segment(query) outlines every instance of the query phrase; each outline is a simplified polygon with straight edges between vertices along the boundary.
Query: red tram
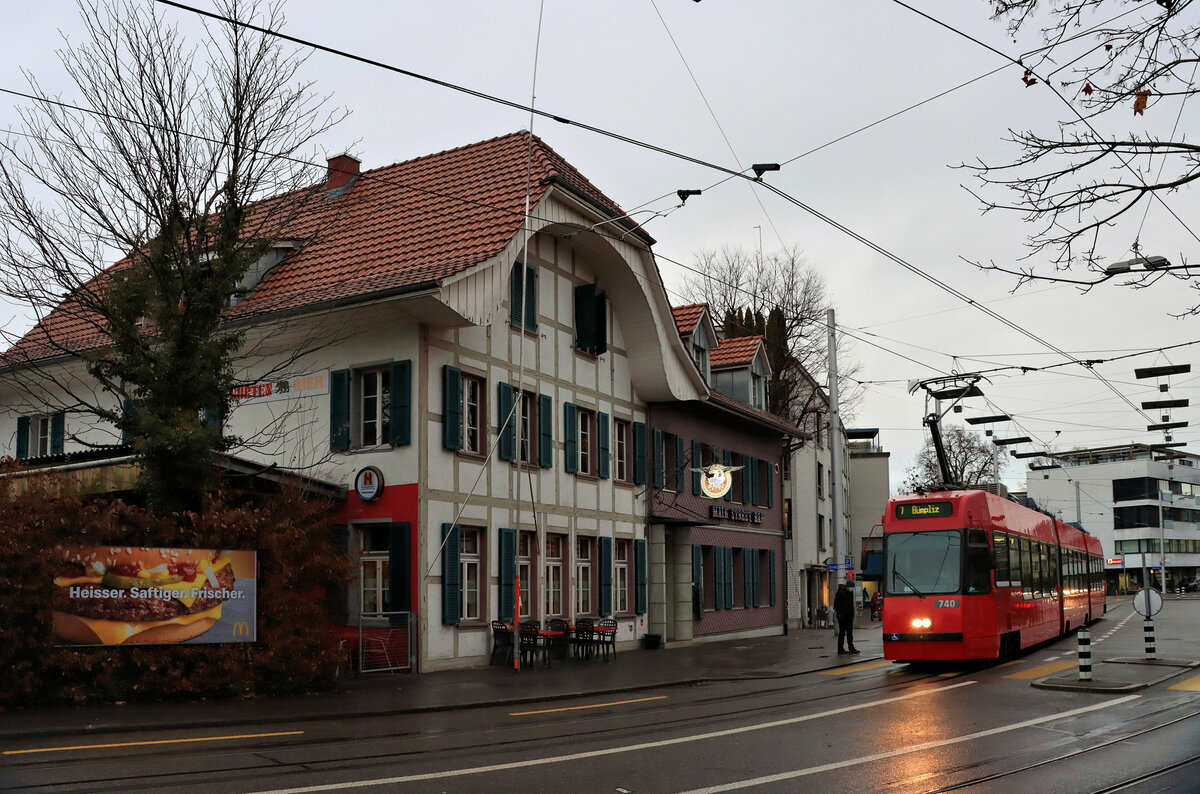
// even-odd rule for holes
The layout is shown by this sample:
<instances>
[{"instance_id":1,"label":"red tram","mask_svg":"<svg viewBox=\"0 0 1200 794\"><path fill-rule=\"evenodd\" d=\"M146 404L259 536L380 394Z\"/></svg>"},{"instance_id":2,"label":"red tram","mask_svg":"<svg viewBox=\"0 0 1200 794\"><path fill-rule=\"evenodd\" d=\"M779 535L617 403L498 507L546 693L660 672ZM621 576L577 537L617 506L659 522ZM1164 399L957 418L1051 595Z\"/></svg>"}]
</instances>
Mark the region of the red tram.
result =
<instances>
[{"instance_id":1,"label":"red tram","mask_svg":"<svg viewBox=\"0 0 1200 794\"><path fill-rule=\"evenodd\" d=\"M1099 540L1084 531L1012 501L978 490L952 490L890 499L883 520L884 560L882 589L884 593L883 636L885 658L898 661L995 659L1058 637L1095 620L1106 611L1102 548Z\"/></svg>"}]
</instances>

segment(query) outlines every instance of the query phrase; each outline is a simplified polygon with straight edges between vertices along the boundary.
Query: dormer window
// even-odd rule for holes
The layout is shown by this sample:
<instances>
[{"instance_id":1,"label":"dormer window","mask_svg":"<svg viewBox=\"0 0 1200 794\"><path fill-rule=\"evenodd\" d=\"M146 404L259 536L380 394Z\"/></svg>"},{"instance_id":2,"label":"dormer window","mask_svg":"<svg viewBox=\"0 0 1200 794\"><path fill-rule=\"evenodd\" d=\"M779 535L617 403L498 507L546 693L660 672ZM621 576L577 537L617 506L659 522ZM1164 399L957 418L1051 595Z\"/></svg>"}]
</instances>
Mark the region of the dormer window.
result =
<instances>
[{"instance_id":1,"label":"dormer window","mask_svg":"<svg viewBox=\"0 0 1200 794\"><path fill-rule=\"evenodd\" d=\"M762 368L757 357L751 369L750 382L751 387L750 392L750 403L752 407L761 410L766 410L766 379L762 372Z\"/></svg>"},{"instance_id":2,"label":"dormer window","mask_svg":"<svg viewBox=\"0 0 1200 794\"><path fill-rule=\"evenodd\" d=\"M690 341L690 347L692 358L707 384L710 379L711 372L710 365L710 352L711 344L704 327L701 323L692 335Z\"/></svg>"}]
</instances>

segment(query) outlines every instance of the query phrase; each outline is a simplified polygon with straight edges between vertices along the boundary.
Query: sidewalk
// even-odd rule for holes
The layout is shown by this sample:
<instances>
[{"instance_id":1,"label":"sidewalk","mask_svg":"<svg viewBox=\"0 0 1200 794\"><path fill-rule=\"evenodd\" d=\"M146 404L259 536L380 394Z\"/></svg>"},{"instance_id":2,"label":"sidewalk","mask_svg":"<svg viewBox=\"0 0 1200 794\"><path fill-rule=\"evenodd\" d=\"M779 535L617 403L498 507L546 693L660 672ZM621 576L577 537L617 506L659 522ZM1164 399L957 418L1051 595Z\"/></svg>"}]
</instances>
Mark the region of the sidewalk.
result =
<instances>
[{"instance_id":1,"label":"sidewalk","mask_svg":"<svg viewBox=\"0 0 1200 794\"><path fill-rule=\"evenodd\" d=\"M0 711L0 739L158 729L165 725L220 727L264 722L281 723L372 715L403 714L609 695L659 687L731 680L777 679L883 659L881 625L863 614L856 623L855 639L861 655L837 655L835 634L829 629L798 630L786 635L687 645L668 644L659 650L621 649L612 661L555 660L551 666L515 671L499 665L413 675L379 673L349 677L340 692L305 696L184 703L151 703ZM1093 649L1093 680L1082 687L1075 668L1034 681L1034 687L1113 692L1146 687L1194 668L1200 658L1200 596L1181 602L1168 601L1156 622L1159 655L1165 657L1157 664L1119 663L1139 660L1143 622L1136 614L1113 638ZM1093 642L1132 612L1128 598L1111 600L1108 618L1092 627Z\"/></svg>"}]
</instances>

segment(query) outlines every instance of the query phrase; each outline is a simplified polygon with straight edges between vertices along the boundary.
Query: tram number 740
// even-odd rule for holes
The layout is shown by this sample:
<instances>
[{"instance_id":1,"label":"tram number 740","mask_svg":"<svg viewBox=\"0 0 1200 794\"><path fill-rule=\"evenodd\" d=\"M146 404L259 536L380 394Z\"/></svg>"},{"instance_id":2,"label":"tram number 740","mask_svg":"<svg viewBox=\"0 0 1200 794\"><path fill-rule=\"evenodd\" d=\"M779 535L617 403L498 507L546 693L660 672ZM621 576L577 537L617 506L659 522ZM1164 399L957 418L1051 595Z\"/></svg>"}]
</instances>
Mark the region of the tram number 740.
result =
<instances>
[{"instance_id":1,"label":"tram number 740","mask_svg":"<svg viewBox=\"0 0 1200 794\"><path fill-rule=\"evenodd\" d=\"M934 604L935 607L956 608L960 606L960 601L957 599L935 599Z\"/></svg>"}]
</instances>

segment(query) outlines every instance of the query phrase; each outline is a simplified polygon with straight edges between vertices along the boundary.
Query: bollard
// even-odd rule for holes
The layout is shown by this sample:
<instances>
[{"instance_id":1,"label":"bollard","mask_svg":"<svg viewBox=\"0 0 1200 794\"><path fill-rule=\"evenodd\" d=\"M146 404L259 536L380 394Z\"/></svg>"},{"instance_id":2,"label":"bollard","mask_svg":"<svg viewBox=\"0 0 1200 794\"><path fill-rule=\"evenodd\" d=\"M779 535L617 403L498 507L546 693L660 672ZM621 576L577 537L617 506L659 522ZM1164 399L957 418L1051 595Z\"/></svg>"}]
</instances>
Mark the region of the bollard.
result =
<instances>
[{"instance_id":1,"label":"bollard","mask_svg":"<svg viewBox=\"0 0 1200 794\"><path fill-rule=\"evenodd\" d=\"M1090 643L1090 631L1085 627L1078 630L1078 658L1079 680L1084 681L1092 681L1092 661Z\"/></svg>"},{"instance_id":2,"label":"bollard","mask_svg":"<svg viewBox=\"0 0 1200 794\"><path fill-rule=\"evenodd\" d=\"M1176 590L1175 597L1177 599L1181 599L1183 596L1183 588L1179 585Z\"/></svg>"},{"instance_id":3,"label":"bollard","mask_svg":"<svg viewBox=\"0 0 1200 794\"><path fill-rule=\"evenodd\" d=\"M1154 630L1154 625L1151 617L1145 617L1143 626L1145 646L1145 659L1156 659L1156 654Z\"/></svg>"}]
</instances>

